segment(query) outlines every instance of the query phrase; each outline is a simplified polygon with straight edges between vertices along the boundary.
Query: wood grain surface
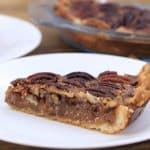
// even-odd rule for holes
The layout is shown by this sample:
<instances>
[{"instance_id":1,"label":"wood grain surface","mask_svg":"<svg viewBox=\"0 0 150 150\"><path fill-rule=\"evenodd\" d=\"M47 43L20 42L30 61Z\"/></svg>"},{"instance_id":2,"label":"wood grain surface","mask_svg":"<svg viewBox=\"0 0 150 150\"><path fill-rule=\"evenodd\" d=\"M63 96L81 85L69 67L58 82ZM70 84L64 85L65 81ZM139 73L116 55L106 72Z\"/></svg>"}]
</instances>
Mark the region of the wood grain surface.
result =
<instances>
[{"instance_id":1,"label":"wood grain surface","mask_svg":"<svg viewBox=\"0 0 150 150\"><path fill-rule=\"evenodd\" d=\"M55 29L38 26L42 32L43 34L43 39L41 44L38 48L28 55L34 55L43 53L62 52L74 52L78 50L76 50L67 46L59 37L59 32ZM0 0L0 13L3 14L14 16L30 21L31 21L30 17L28 16L27 9L28 3L31 1L27 0ZM24 146L13 144L1 141L0 142L0 150L43 150L40 148L35 148ZM149 141L138 144L134 144L129 146L114 148L110 149L112 150L150 150L150 141Z\"/></svg>"}]
</instances>

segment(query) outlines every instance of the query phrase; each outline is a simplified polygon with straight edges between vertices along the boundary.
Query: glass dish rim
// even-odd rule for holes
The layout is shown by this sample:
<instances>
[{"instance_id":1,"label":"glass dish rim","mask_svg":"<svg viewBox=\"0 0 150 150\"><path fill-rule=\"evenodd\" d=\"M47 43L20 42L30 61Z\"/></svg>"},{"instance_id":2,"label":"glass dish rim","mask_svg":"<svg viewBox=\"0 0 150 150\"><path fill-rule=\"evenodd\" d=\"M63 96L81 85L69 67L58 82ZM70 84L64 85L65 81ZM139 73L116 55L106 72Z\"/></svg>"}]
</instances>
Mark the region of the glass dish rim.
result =
<instances>
[{"instance_id":1,"label":"glass dish rim","mask_svg":"<svg viewBox=\"0 0 150 150\"><path fill-rule=\"evenodd\" d=\"M54 4L59 0L50 0L52 1L46 0L31 0L31 1L28 8L31 18L36 22L42 24L40 25L52 26L59 29L63 29L75 32L78 32L95 36L97 36L112 40L125 41L123 42L133 43L150 44L150 34L140 33L136 33L118 32L112 29L100 29L93 27L77 24L64 18L57 15L54 11ZM37 15L35 18L35 14L34 12L35 10L41 12L42 17L45 18L45 19L39 19ZM41 4L40 3L40 2L45 2ZM50 3L55 3L50 5ZM44 14L44 17L43 16ZM46 15L46 18L45 17Z\"/></svg>"}]
</instances>

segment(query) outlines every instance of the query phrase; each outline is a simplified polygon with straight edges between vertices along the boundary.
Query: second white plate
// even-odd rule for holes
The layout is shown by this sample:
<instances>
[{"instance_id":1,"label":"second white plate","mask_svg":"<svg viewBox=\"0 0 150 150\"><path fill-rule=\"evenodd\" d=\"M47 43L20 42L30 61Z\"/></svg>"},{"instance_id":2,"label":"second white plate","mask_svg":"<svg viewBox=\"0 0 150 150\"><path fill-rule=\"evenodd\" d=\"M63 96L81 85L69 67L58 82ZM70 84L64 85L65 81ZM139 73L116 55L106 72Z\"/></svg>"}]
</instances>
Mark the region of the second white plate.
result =
<instances>
[{"instance_id":1,"label":"second white plate","mask_svg":"<svg viewBox=\"0 0 150 150\"><path fill-rule=\"evenodd\" d=\"M53 54L49 55L44 55L25 58L14 60L0 65L0 70L1 74L0 81L0 140L26 145L34 146L39 147L71 149L102 148L107 147L111 147L129 144L144 141L150 139L150 108L149 110L150 104L147 106L143 114L132 124L128 128L122 132L118 134L114 135L108 135L100 133L96 131L89 130L78 127L44 119L42 118L14 111L8 107L8 105L4 103L5 93L10 81L20 77L25 77L33 73L38 72L43 72L48 71L57 73L61 74L65 74L74 71L85 71L97 76L100 72L108 70L113 70L117 71L122 74L126 73L136 75L141 68L145 63L141 61L124 58L105 55L91 54Z\"/></svg>"},{"instance_id":2,"label":"second white plate","mask_svg":"<svg viewBox=\"0 0 150 150\"><path fill-rule=\"evenodd\" d=\"M30 52L36 48L40 44L42 35L41 36L41 32L33 25L32 24L17 18L4 15L0 15L0 63L11 59L14 58L22 56Z\"/></svg>"}]
</instances>

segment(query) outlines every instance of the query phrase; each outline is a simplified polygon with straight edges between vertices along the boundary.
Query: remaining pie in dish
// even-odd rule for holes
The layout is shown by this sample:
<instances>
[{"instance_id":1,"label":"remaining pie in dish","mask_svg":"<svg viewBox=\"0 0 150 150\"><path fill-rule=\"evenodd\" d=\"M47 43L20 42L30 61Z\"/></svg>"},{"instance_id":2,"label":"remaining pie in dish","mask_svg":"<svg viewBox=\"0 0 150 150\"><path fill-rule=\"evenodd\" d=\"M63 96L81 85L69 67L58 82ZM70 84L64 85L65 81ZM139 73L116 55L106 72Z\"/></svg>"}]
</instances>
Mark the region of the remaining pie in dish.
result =
<instances>
[{"instance_id":1,"label":"remaining pie in dish","mask_svg":"<svg viewBox=\"0 0 150 150\"><path fill-rule=\"evenodd\" d=\"M127 75L118 75L117 72L111 71L107 71L102 73L96 78L89 74L84 72L74 72L63 76L53 73L45 72L34 74L26 78L18 79L12 82L8 89L6 93L6 97L5 101L13 108L17 110L48 118L54 120L80 126L85 128L98 130L104 133L113 134L118 132L124 129L134 120L140 115L143 109L148 102L150 98L150 64L146 64L137 76Z\"/></svg>"},{"instance_id":2,"label":"remaining pie in dish","mask_svg":"<svg viewBox=\"0 0 150 150\"><path fill-rule=\"evenodd\" d=\"M105 4L100 3L95 0L58 0L58 1L55 6L55 12L60 16L70 20L78 24L91 26L102 29L113 29L117 31L124 32L130 32L137 31L141 32L150 33L150 11L148 10L137 7L131 6L121 6L117 4L113 3L103 3Z\"/></svg>"},{"instance_id":3,"label":"remaining pie in dish","mask_svg":"<svg viewBox=\"0 0 150 150\"><path fill-rule=\"evenodd\" d=\"M61 18L60 22L65 25L65 29L61 31L61 37L63 37L63 40L74 47L86 51L90 51L113 54L117 55L130 56L135 56L141 58L150 55L149 49L150 19L150 10L144 9L144 5L139 8L139 5L133 6L133 2L131 1L132 6L126 5L120 5L116 3L101 3L97 0L57 0L53 7L53 11L57 19ZM68 24L70 20L73 24ZM95 27L93 28L86 28L88 27ZM120 4L123 1L119 1ZM56 24L55 19L53 20ZM75 26L78 24L79 26Z\"/></svg>"}]
</instances>

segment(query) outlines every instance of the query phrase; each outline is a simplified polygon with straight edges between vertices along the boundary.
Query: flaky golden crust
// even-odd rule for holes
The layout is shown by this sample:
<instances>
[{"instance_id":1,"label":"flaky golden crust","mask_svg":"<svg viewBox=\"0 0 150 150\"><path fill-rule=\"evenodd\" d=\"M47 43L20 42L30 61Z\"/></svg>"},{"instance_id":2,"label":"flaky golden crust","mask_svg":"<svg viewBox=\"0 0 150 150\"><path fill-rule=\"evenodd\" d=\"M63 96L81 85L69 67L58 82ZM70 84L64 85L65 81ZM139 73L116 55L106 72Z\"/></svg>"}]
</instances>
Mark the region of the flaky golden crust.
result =
<instances>
[{"instance_id":1,"label":"flaky golden crust","mask_svg":"<svg viewBox=\"0 0 150 150\"><path fill-rule=\"evenodd\" d=\"M140 107L144 105L150 98L150 64L146 64L142 69L138 76L138 85L136 89L135 90L134 97L133 97L126 99L126 105L133 105L133 104L137 106L138 107Z\"/></svg>"},{"instance_id":2,"label":"flaky golden crust","mask_svg":"<svg viewBox=\"0 0 150 150\"><path fill-rule=\"evenodd\" d=\"M38 111L38 108L36 111L31 107L27 107L31 104L36 107L38 105L37 102L28 97L28 104L30 104L26 107L20 107L16 105L15 104L14 100L16 100L14 93L14 92L18 92L19 94L19 100L21 101L25 99L26 93L22 92L22 87L16 87L18 88L12 87L12 86L8 88L6 95L6 101L9 105L18 110L21 111L32 114L44 117L49 119L56 120L67 123L90 129L95 129L104 133L110 134L114 134L119 132L124 129L134 120L139 116L150 99L150 64L146 64L142 69L138 75L137 78L137 83L138 83L134 91L134 95L125 99L124 98L124 103L120 103L117 96L114 100L114 98L104 98L98 99L101 97L97 97L93 95L88 92L80 91L82 92L76 91L78 92L72 92L63 91L52 86L53 87L44 87L45 85L40 88L45 88L51 93L55 93L61 95L65 95L65 96L70 98L77 97L83 102L87 102L91 104L96 104L98 103L106 109L111 110L111 114L114 119L112 120L114 121L109 121L104 119L99 122L88 122L77 120L73 120L75 119L51 115L48 113L43 112L45 111ZM36 96L36 92L38 96L37 88L36 90L33 85L32 87L33 90ZM89 76L88 76L89 79L93 77Z\"/></svg>"}]
</instances>

